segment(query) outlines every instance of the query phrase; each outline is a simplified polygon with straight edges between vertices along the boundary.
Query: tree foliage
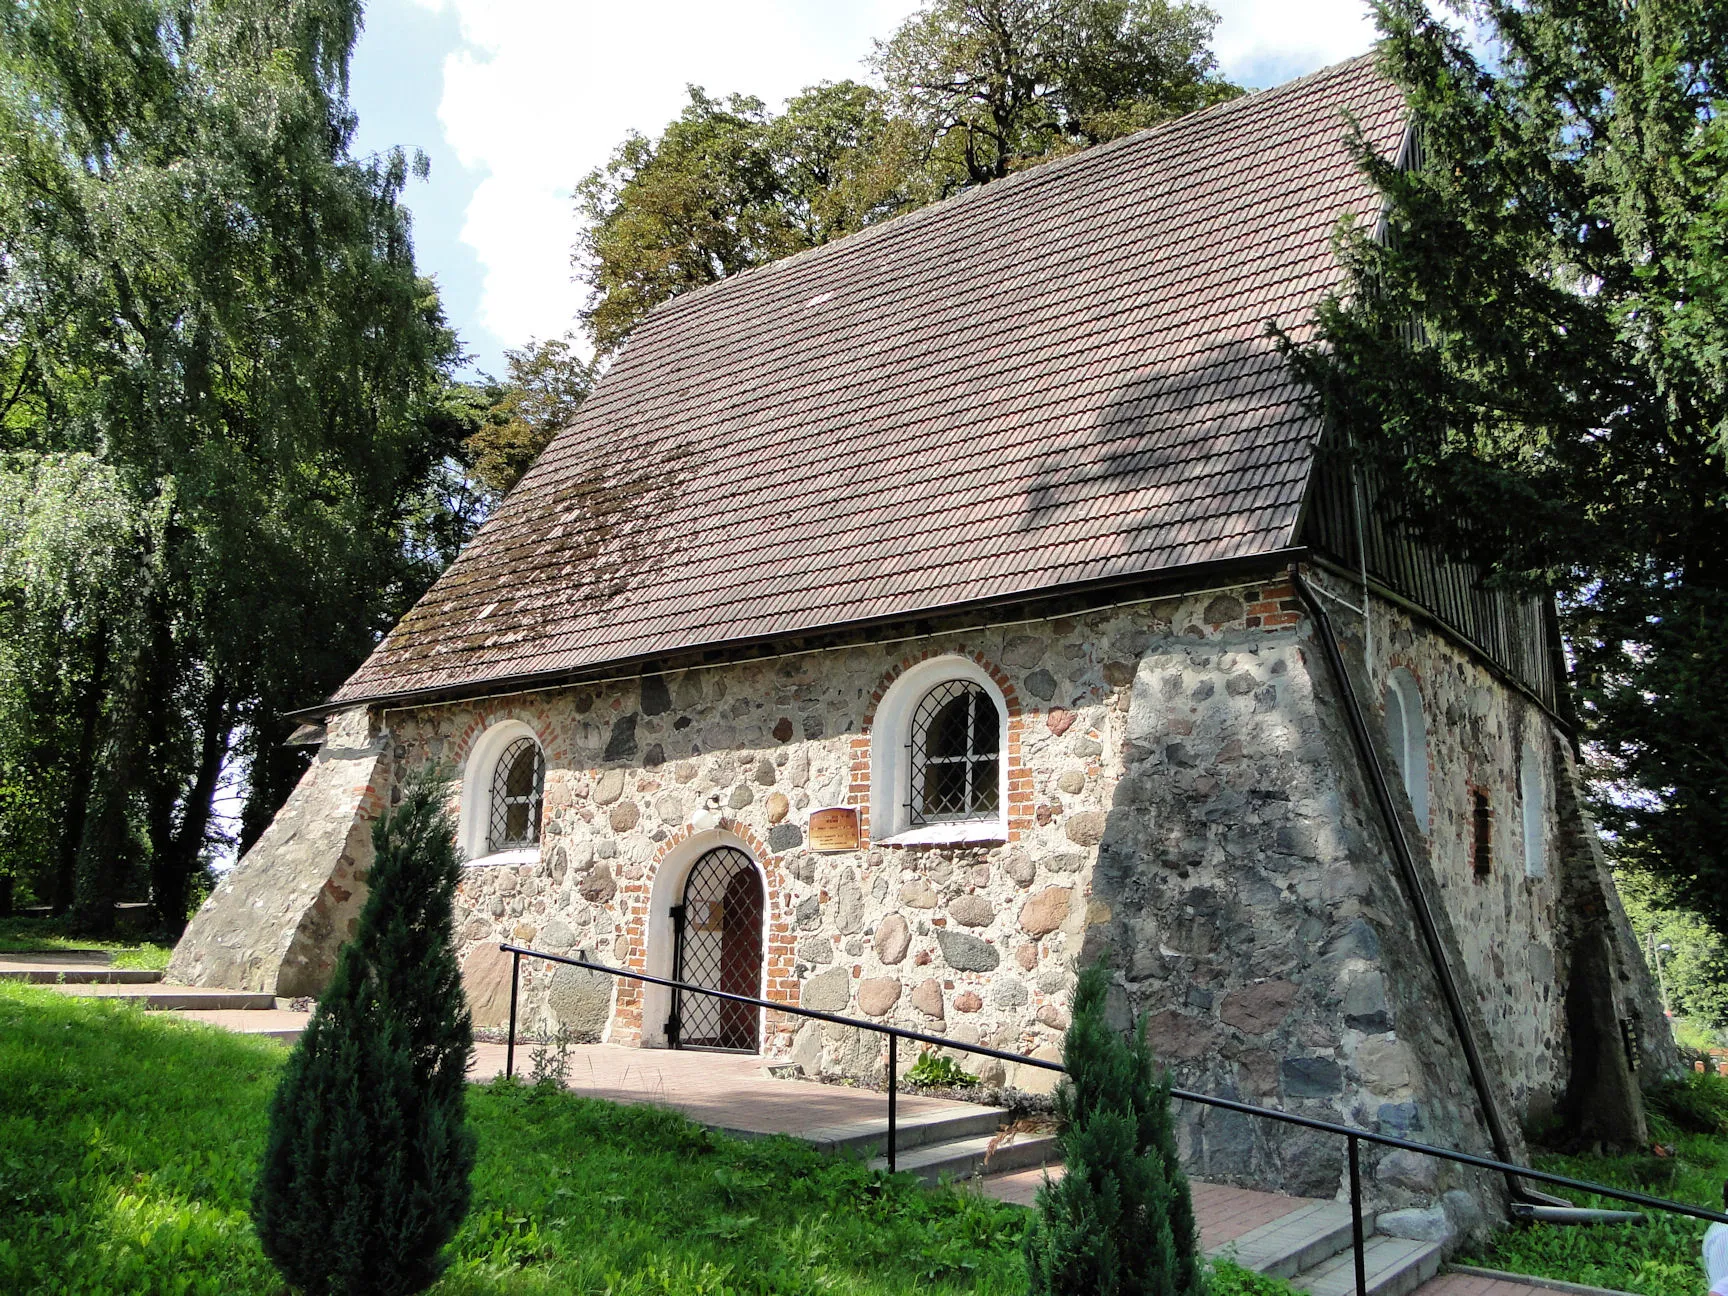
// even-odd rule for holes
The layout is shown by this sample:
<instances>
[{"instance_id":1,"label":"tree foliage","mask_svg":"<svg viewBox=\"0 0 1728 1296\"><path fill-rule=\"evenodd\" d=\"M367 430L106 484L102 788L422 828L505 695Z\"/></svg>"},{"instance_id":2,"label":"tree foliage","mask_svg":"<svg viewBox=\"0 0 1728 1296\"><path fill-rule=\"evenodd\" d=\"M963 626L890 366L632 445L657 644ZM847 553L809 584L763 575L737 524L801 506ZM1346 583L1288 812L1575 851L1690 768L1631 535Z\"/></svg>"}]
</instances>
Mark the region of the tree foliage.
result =
<instances>
[{"instance_id":1,"label":"tree foliage","mask_svg":"<svg viewBox=\"0 0 1728 1296\"><path fill-rule=\"evenodd\" d=\"M1218 16L1204 5L1148 0L932 0L887 40L877 42L872 63L892 92L897 106L935 142L935 164L963 183L979 184L1003 177L1028 162L1106 140L1241 93L1215 75L1216 61L1206 45Z\"/></svg>"},{"instance_id":2,"label":"tree foliage","mask_svg":"<svg viewBox=\"0 0 1728 1296\"><path fill-rule=\"evenodd\" d=\"M1063 1059L1067 1073L1056 1092L1057 1112L1065 1128L1059 1139L1065 1168L1063 1177L1038 1189L1035 1217L1024 1239L1031 1293L1038 1296L1204 1296L1205 1280L1190 1192L1177 1155L1171 1118L1169 1076L1155 1068L1143 1019L1126 1035L1109 1025L1107 1006L1111 975L1102 960L1083 971L1076 987L1072 1020L1064 1040Z\"/></svg>"},{"instance_id":3,"label":"tree foliage","mask_svg":"<svg viewBox=\"0 0 1728 1296\"><path fill-rule=\"evenodd\" d=\"M1320 343L1301 357L1330 418L1376 466L1402 516L1437 542L1475 557L1504 582L1560 591L1582 719L1598 776L1595 809L1623 856L1667 877L1678 899L1728 933L1728 698L1728 439L1728 132L1719 111L1728 8L1718 0L1684 7L1639 0L1474 0L1465 8L1490 56L1416 0L1386 0L1378 6L1385 66L1404 88L1419 129L1420 157L1407 169L1364 155L1363 163L1386 199L1385 238L1361 225L1342 239L1351 289L1323 311Z\"/></svg>"},{"instance_id":4,"label":"tree foliage","mask_svg":"<svg viewBox=\"0 0 1728 1296\"><path fill-rule=\"evenodd\" d=\"M333 979L296 1046L272 1100L265 1156L254 1195L253 1218L265 1251L291 1285L308 1296L403 1296L429 1287L446 1266L440 1253L467 1214L476 1141L465 1123L466 1070L472 1048L471 1024L454 950L453 900L461 869L443 785L428 772L407 785L401 803L374 825L369 891L355 937L344 946Z\"/></svg>"},{"instance_id":5,"label":"tree foliage","mask_svg":"<svg viewBox=\"0 0 1728 1296\"><path fill-rule=\"evenodd\" d=\"M530 342L525 348L506 350L507 378L501 383L490 383L475 414L476 427L463 442L472 477L495 499L510 491L558 431L569 424L595 381L595 365L576 352L569 334L561 338Z\"/></svg>"},{"instance_id":6,"label":"tree foliage","mask_svg":"<svg viewBox=\"0 0 1728 1296\"><path fill-rule=\"evenodd\" d=\"M456 543L441 487L466 427L445 408L457 348L432 288L416 275L402 193L411 169L403 153L353 158L346 67L361 15L355 0L42 1L0 15L0 443L11 508L5 520L42 553L56 506L50 479L71 463L130 520L74 540L76 579L50 607L15 569L0 573L7 665L0 681L0 841L34 840L36 894L103 927L134 863L144 873L163 928L184 922L188 887L212 837L212 802L224 770L244 762L250 774L243 837L260 832L304 766L304 755L283 749L281 712L326 694L428 581Z\"/></svg>"},{"instance_id":7,"label":"tree foliage","mask_svg":"<svg viewBox=\"0 0 1728 1296\"><path fill-rule=\"evenodd\" d=\"M1169 4L1162 0L931 0L889 40L878 44L871 62L884 88L848 81L811 86L773 114L760 99L739 94L718 100L692 85L688 107L654 140L634 133L578 187L578 212L585 224L573 260L592 291L584 322L602 354L616 350L650 309L670 297L819 244L1042 159L1112 138L1241 92L1215 75L1215 61L1205 45L1217 17L1201 4Z\"/></svg>"}]
</instances>

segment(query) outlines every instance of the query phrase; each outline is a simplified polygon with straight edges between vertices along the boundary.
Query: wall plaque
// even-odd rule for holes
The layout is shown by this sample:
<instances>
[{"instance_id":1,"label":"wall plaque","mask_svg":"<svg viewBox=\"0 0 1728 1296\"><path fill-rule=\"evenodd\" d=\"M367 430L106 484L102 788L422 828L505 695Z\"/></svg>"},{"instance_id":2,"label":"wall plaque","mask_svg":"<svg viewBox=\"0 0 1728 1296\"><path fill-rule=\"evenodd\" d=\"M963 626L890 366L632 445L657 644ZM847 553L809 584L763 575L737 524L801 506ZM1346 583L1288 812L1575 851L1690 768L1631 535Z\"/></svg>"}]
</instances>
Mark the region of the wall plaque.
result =
<instances>
[{"instance_id":1,"label":"wall plaque","mask_svg":"<svg viewBox=\"0 0 1728 1296\"><path fill-rule=\"evenodd\" d=\"M856 850L859 845L859 818L857 809L849 807L831 807L812 811L809 820L809 845L812 850L826 852Z\"/></svg>"}]
</instances>

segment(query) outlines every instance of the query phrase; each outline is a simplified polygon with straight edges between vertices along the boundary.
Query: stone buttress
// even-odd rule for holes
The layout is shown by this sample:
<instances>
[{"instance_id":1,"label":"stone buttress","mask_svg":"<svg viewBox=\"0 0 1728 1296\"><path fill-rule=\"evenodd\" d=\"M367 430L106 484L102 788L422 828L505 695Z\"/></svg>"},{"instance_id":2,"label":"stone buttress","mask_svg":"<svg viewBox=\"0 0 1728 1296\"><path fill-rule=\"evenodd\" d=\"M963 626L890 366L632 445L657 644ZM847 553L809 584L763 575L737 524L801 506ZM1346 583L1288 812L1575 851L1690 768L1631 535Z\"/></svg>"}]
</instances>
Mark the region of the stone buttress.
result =
<instances>
[{"instance_id":1,"label":"stone buttress","mask_svg":"<svg viewBox=\"0 0 1728 1296\"><path fill-rule=\"evenodd\" d=\"M319 754L262 836L218 885L195 916L176 947L165 976L172 983L269 992L286 998L320 994L333 971L340 946L353 933L365 895L364 880L372 860L371 825L382 809L389 765L385 739L373 733L364 708L332 716Z\"/></svg>"}]
</instances>

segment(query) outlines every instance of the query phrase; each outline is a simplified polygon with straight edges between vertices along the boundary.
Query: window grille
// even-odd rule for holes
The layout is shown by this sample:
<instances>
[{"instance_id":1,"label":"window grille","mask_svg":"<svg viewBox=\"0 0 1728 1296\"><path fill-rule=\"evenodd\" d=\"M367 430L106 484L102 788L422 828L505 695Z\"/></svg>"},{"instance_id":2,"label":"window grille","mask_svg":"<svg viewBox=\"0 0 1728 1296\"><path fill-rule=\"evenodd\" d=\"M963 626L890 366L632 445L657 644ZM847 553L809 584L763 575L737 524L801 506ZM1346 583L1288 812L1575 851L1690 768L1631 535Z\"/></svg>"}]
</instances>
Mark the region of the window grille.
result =
<instances>
[{"instance_id":1,"label":"window grille","mask_svg":"<svg viewBox=\"0 0 1728 1296\"><path fill-rule=\"evenodd\" d=\"M938 685L920 701L913 714L908 745L910 782L909 821L912 826L995 817L999 809L1000 714L992 697L976 683L955 680Z\"/></svg>"},{"instance_id":2,"label":"window grille","mask_svg":"<svg viewBox=\"0 0 1728 1296\"><path fill-rule=\"evenodd\" d=\"M532 738L522 737L511 742L501 755L493 773L488 848L492 852L535 845L538 841L544 776L544 762L540 748Z\"/></svg>"}]
</instances>

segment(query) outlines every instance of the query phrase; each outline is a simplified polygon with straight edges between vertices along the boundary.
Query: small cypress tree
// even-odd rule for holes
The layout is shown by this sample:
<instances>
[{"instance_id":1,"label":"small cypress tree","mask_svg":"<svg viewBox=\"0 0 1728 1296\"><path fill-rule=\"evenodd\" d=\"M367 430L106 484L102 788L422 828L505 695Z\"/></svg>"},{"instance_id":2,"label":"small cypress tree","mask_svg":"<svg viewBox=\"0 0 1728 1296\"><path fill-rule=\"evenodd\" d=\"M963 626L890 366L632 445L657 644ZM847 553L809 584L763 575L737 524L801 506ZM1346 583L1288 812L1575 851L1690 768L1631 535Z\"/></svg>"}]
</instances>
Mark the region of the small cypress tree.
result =
<instances>
[{"instance_id":1,"label":"small cypress tree","mask_svg":"<svg viewBox=\"0 0 1728 1296\"><path fill-rule=\"evenodd\" d=\"M1191 1196L1177 1157L1169 1104L1169 1073L1155 1070L1143 1018L1127 1036L1109 1027L1105 1007L1110 975L1102 961L1083 971L1076 990L1073 1016L1063 1044L1067 1075L1056 1091L1057 1110L1065 1125L1059 1141L1065 1164L1064 1177L1040 1187L1035 1218L1024 1242L1031 1294L1044 1296L1204 1296L1205 1285Z\"/></svg>"},{"instance_id":2,"label":"small cypress tree","mask_svg":"<svg viewBox=\"0 0 1728 1296\"><path fill-rule=\"evenodd\" d=\"M425 1290L446 1267L440 1252L468 1211L475 1142L465 1123L464 1093L473 1032L453 948L453 897L460 867L442 785L429 770L406 787L401 804L373 827L375 859L356 936L343 948L334 976L289 1061L272 1102L266 1153L253 1197L253 1219L265 1252L291 1285L310 1296L398 1296Z\"/></svg>"}]
</instances>

